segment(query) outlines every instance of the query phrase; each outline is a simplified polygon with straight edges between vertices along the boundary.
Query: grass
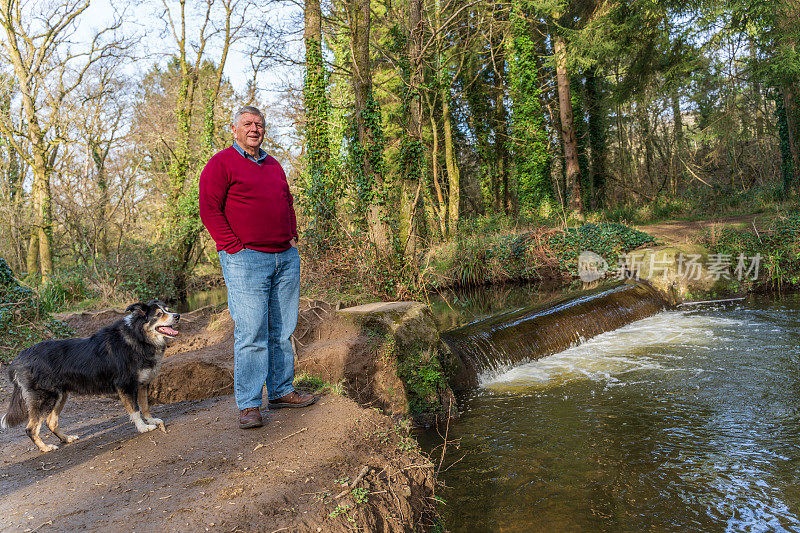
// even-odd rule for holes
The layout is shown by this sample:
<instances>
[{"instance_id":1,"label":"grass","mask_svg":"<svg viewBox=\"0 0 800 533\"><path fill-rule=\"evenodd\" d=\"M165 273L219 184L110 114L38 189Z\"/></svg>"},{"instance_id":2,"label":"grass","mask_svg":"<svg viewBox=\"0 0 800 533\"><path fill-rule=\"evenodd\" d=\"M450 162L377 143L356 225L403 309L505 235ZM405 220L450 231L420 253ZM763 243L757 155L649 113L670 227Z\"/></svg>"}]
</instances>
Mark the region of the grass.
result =
<instances>
[{"instance_id":1,"label":"grass","mask_svg":"<svg viewBox=\"0 0 800 533\"><path fill-rule=\"evenodd\" d=\"M346 396L342 382L332 383L326 381L322 379L304 372L300 372L295 378L293 384L294 388L302 392L315 394L319 394L328 392L340 396Z\"/></svg>"}]
</instances>

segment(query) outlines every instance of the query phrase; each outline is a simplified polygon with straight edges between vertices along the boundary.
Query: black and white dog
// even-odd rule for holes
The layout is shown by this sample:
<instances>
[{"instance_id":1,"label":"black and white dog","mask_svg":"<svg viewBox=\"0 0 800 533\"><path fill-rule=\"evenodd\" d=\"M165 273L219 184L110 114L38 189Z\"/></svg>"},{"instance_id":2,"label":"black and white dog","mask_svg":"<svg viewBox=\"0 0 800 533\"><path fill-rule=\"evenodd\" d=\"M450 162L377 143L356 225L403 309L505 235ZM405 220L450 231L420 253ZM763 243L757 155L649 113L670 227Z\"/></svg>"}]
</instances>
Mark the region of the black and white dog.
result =
<instances>
[{"instance_id":1,"label":"black and white dog","mask_svg":"<svg viewBox=\"0 0 800 533\"><path fill-rule=\"evenodd\" d=\"M64 443L74 442L79 437L65 434L59 429L59 415L70 393L81 395L117 393L140 434L159 428L166 431L162 420L150 416L148 401L148 387L158 374L168 339L176 337L179 333L174 329L181 315L168 311L163 303L156 301L131 304L126 310L127 315L113 324L103 328L88 338L43 341L22 351L9 366L8 373L14 388L8 412L0 420L0 428L18 425L27 419L26 433L42 452L54 451L58 446L45 444L39 435L42 422L46 420L47 426Z\"/></svg>"}]
</instances>

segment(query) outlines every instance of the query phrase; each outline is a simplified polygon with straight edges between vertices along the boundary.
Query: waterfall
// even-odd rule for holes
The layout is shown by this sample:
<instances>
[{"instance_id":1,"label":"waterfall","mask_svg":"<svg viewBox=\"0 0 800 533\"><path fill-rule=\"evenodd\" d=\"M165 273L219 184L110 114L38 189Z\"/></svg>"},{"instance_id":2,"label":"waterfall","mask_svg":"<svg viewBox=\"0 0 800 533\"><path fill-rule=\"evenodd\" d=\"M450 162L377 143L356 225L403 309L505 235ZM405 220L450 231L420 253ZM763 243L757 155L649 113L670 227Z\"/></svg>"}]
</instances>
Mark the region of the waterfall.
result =
<instances>
[{"instance_id":1,"label":"waterfall","mask_svg":"<svg viewBox=\"0 0 800 533\"><path fill-rule=\"evenodd\" d=\"M493 375L519 365L562 351L587 339L657 313L666 307L666 302L655 290L645 283L630 281L624 283L569 295L545 306L528 307L497 315L442 333L441 338L462 360L470 373L474 376L489 374Z\"/></svg>"}]
</instances>

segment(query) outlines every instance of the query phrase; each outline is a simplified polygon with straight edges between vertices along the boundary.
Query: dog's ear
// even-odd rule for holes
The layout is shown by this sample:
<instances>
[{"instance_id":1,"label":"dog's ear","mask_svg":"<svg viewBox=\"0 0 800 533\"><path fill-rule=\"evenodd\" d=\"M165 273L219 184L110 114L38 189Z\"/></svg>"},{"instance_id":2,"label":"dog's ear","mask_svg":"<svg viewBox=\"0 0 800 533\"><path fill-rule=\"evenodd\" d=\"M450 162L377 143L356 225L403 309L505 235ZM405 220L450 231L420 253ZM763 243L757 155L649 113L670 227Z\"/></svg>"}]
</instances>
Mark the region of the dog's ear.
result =
<instances>
[{"instance_id":1,"label":"dog's ear","mask_svg":"<svg viewBox=\"0 0 800 533\"><path fill-rule=\"evenodd\" d=\"M131 304L126 310L127 313L137 314L142 316L146 316L149 309L148 310L148 305L140 302L136 302L138 303Z\"/></svg>"}]
</instances>

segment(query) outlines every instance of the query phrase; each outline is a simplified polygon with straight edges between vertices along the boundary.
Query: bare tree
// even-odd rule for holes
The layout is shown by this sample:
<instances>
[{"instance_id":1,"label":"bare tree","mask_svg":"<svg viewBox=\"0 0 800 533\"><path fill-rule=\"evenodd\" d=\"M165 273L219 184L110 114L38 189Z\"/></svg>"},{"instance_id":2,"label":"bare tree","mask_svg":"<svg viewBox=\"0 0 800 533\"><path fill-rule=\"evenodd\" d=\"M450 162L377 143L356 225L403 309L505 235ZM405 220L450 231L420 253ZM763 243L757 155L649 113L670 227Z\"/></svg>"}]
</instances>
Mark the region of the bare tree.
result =
<instances>
[{"instance_id":1,"label":"bare tree","mask_svg":"<svg viewBox=\"0 0 800 533\"><path fill-rule=\"evenodd\" d=\"M177 291L181 297L185 297L187 276L197 259L196 246L202 227L197 206L197 181L200 169L213 153L215 134L219 125L218 102L228 55L233 44L245 33L247 12L255 3L249 0L205 0L201 5L199 31L189 31L187 0L177 0L177 16L173 16L172 7L176 2L162 0L164 8L163 17L167 22L169 34L177 48L176 58L179 70L178 91L174 112L177 128L175 139L166 140L170 153L167 216L170 226L170 238L177 265ZM199 153L192 150L190 140L193 124L202 119L202 143ZM212 82L201 87L200 80L202 71L210 66ZM197 99L203 107L194 105Z\"/></svg>"},{"instance_id":2,"label":"bare tree","mask_svg":"<svg viewBox=\"0 0 800 533\"><path fill-rule=\"evenodd\" d=\"M117 56L129 46L130 41L117 38L116 32L122 24L122 17L118 15L104 28L97 32L85 47L76 47L73 42L77 21L89 8L89 0L65 0L44 4L14 0L3 0L0 4L0 25L5 33L2 45L2 60L11 66L19 84L23 120L18 123L11 122L6 116L0 116L0 133L25 163L30 166L33 176L34 223L32 228L28 253L28 273L40 272L45 282L53 272L52 249L52 224L51 173L67 128L61 119L68 99L83 83L92 66Z\"/></svg>"}]
</instances>

